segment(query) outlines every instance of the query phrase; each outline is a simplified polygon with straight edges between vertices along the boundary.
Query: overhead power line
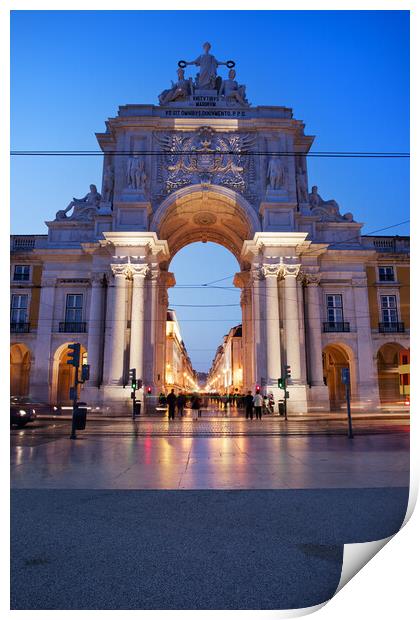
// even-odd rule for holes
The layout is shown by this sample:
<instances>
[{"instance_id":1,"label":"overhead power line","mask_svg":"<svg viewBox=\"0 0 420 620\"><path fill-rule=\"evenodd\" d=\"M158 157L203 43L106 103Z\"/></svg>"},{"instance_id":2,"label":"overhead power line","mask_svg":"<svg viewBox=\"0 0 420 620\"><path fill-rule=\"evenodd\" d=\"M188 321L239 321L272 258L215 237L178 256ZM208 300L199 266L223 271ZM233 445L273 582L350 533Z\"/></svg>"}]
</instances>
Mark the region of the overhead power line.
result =
<instances>
[{"instance_id":1,"label":"overhead power line","mask_svg":"<svg viewBox=\"0 0 420 620\"><path fill-rule=\"evenodd\" d=\"M405 159L410 158L410 153L401 151L315 151L304 153L297 151L256 151L206 150L206 154L223 155L260 156L300 156L326 158L401 158ZM104 156L108 155L117 156L127 156L140 155L144 156L181 155L196 155L201 151L159 151L137 150L132 151L118 150L111 150L105 152L101 150L11 150L10 156Z\"/></svg>"}]
</instances>

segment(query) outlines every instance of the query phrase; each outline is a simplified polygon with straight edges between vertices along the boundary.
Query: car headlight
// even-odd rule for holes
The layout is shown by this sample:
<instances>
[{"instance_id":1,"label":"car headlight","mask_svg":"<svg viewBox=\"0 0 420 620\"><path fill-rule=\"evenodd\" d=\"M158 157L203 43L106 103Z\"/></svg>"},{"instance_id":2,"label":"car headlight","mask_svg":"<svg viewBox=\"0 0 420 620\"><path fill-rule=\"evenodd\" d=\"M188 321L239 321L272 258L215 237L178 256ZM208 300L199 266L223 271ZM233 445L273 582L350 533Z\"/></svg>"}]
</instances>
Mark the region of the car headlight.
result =
<instances>
[{"instance_id":1,"label":"car headlight","mask_svg":"<svg viewBox=\"0 0 420 620\"><path fill-rule=\"evenodd\" d=\"M25 410L19 410L19 415L22 416L26 416L27 414Z\"/></svg>"},{"instance_id":2,"label":"car headlight","mask_svg":"<svg viewBox=\"0 0 420 620\"><path fill-rule=\"evenodd\" d=\"M35 409L32 409L32 413L35 414L36 413Z\"/></svg>"}]
</instances>

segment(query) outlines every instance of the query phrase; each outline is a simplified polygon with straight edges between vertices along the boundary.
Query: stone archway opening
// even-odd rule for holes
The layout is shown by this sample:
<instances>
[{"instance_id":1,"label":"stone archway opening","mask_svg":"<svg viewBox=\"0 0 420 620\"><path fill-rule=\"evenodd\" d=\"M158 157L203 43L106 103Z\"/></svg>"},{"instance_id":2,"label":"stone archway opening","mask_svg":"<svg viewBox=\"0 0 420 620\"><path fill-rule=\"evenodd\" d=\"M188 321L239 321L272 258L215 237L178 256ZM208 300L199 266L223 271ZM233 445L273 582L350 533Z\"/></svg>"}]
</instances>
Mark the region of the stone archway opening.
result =
<instances>
[{"instance_id":1,"label":"stone archway opening","mask_svg":"<svg viewBox=\"0 0 420 620\"><path fill-rule=\"evenodd\" d=\"M233 285L234 276L238 269L238 262L231 252L219 244L209 242L204 245L200 243L193 243L183 248L172 258L169 266L176 279L177 286L169 289L168 300L169 304L166 340L165 381L167 392L172 388L179 389L194 388L193 382L189 379L189 368L181 368L176 341L180 333L192 367L199 375L199 385L204 388L204 375L210 370L218 347L226 344L225 374L217 386L213 386L215 391L236 394L242 393L244 389L242 338L238 336L242 329L242 314L240 302L240 290ZM236 327L237 337L232 341L232 329ZM230 335L229 344L224 342Z\"/></svg>"},{"instance_id":2,"label":"stone archway opening","mask_svg":"<svg viewBox=\"0 0 420 620\"><path fill-rule=\"evenodd\" d=\"M29 384L31 365L31 353L27 346L21 343L17 343L10 346L10 394L13 396L27 396L29 393Z\"/></svg>"},{"instance_id":3,"label":"stone archway opening","mask_svg":"<svg viewBox=\"0 0 420 620\"><path fill-rule=\"evenodd\" d=\"M209 185L210 186L193 186L184 188L173 194L163 202L157 211L151 225L151 229L156 231L159 238L167 241L171 258L182 248L194 242L213 242L221 245L232 252L238 261L243 247L243 242L248 239L252 239L255 232L260 229L260 223L256 213L243 197L231 190L222 187Z\"/></svg>"},{"instance_id":4,"label":"stone archway opening","mask_svg":"<svg viewBox=\"0 0 420 620\"><path fill-rule=\"evenodd\" d=\"M382 404L394 404L401 400L399 384L399 373L398 369L399 361L399 352L404 349L399 343L386 343L379 348L377 355L378 383L380 400Z\"/></svg>"},{"instance_id":5,"label":"stone archway opening","mask_svg":"<svg viewBox=\"0 0 420 620\"><path fill-rule=\"evenodd\" d=\"M350 386L353 387L355 379L353 369L352 356L351 352L346 345L333 343L326 346L323 351L323 371L324 381L328 388L330 407L331 412L343 408L346 401L345 386L342 381L341 374L342 369L346 368L350 369Z\"/></svg>"},{"instance_id":6,"label":"stone archway opening","mask_svg":"<svg viewBox=\"0 0 420 620\"><path fill-rule=\"evenodd\" d=\"M158 238L167 242L169 251L168 260L160 263L161 281L167 288L174 287L176 274L171 273L181 250L197 243L204 243L206 248L221 246L236 259L234 268L231 260L225 261L231 264L223 269L215 267L208 279L212 281L229 276L230 280L225 281L235 292L230 294L240 307L237 287L243 289L247 288L250 265L240 257L245 241L253 239L254 235L260 228L260 222L255 211L243 197L228 188L210 185L189 186L172 194L163 202L156 212L150 227L157 233ZM163 354L163 346L158 356L158 367L157 376L161 378L161 385L165 387L176 385L175 376L167 350ZM251 328L250 308L247 309L247 319L241 298L242 310L238 313L239 317L232 320L229 329L242 324L242 343L246 342L247 356L252 357L250 341L253 336L248 332ZM241 377L241 386L231 384L230 388L243 391L248 385L251 370L252 360L245 359L242 367L237 369L236 378ZM162 325L164 315L167 311L170 296L160 288L160 320L158 326ZM157 342L163 343L167 334L158 333ZM212 303L217 304L217 297L213 296ZM241 275L235 279L235 288L233 284L235 274ZM195 298L199 306L199 294ZM215 342L214 353L218 347ZM211 253L209 253L209 259L211 263ZM196 275L192 281L198 280ZM221 342L225 334L221 334ZM162 333L164 327L159 327ZM193 348L203 348L198 345Z\"/></svg>"},{"instance_id":7,"label":"stone archway opening","mask_svg":"<svg viewBox=\"0 0 420 620\"><path fill-rule=\"evenodd\" d=\"M71 404L70 395L70 387L72 387L74 383L75 368L67 363L68 357L68 345L71 343L65 343L57 349L54 356L53 371L52 393L53 397L53 403L58 406L69 405ZM85 347L81 346L80 366L79 371L80 372L82 364L87 364L87 352ZM80 384L78 387L78 398L80 395Z\"/></svg>"}]
</instances>

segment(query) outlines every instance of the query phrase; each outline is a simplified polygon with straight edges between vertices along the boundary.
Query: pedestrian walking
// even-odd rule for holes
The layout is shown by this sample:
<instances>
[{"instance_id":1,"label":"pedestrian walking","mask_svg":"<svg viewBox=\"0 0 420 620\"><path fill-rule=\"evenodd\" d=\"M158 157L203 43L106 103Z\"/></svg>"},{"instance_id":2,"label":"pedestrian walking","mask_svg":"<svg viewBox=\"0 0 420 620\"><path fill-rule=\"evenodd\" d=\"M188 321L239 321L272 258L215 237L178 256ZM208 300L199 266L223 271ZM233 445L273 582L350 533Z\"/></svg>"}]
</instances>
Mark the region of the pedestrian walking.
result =
<instances>
[{"instance_id":1,"label":"pedestrian walking","mask_svg":"<svg viewBox=\"0 0 420 620\"><path fill-rule=\"evenodd\" d=\"M170 420L174 420L175 418L175 410L177 398L175 394L175 392L173 388L166 398L166 401L168 405L168 419Z\"/></svg>"},{"instance_id":2,"label":"pedestrian walking","mask_svg":"<svg viewBox=\"0 0 420 620\"><path fill-rule=\"evenodd\" d=\"M178 414L181 418L182 418L184 414L184 410L186 403L186 398L185 394L182 393L184 392L180 392L178 396L177 395L176 403Z\"/></svg>"},{"instance_id":3,"label":"pedestrian walking","mask_svg":"<svg viewBox=\"0 0 420 620\"><path fill-rule=\"evenodd\" d=\"M250 418L252 421L253 417L253 411L254 401L251 390L250 392L249 390L248 392L244 399L245 401L245 405L246 419Z\"/></svg>"},{"instance_id":4,"label":"pedestrian walking","mask_svg":"<svg viewBox=\"0 0 420 620\"><path fill-rule=\"evenodd\" d=\"M200 417L201 419L201 402L199 396L196 394L194 394L192 400L191 406L193 413L193 419L196 420Z\"/></svg>"},{"instance_id":5,"label":"pedestrian walking","mask_svg":"<svg viewBox=\"0 0 420 620\"><path fill-rule=\"evenodd\" d=\"M258 392L254 395L253 404L255 409L256 419L262 419L262 413L263 399L262 395Z\"/></svg>"}]
</instances>

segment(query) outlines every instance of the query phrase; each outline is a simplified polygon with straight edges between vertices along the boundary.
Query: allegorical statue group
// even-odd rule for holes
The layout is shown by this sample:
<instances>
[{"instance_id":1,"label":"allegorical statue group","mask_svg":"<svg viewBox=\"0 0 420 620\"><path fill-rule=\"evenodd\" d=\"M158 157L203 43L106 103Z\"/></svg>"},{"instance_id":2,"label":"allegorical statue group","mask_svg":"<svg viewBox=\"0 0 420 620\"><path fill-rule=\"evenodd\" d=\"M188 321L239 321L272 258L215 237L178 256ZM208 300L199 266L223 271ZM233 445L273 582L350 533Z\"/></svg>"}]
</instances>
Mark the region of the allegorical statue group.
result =
<instances>
[{"instance_id":1,"label":"allegorical statue group","mask_svg":"<svg viewBox=\"0 0 420 620\"><path fill-rule=\"evenodd\" d=\"M186 182L193 183L208 178L217 179L213 182L229 185L240 192L244 181L244 166L241 162L242 151L251 148L249 137L240 135L227 138L218 134L216 142L212 145L212 134L206 127L206 133L199 129L197 145L192 136L172 138L173 144L169 138L164 136L161 146L168 154L167 170L169 174L167 181L167 190L172 191ZM193 95L201 96L216 95L223 101L240 106L249 106L246 96L245 87L236 81L235 63L231 60L223 62L219 61L210 52L211 45L207 41L203 46L203 53L192 61L178 61L178 79L171 88L163 91L159 96L160 105L186 100ZM102 196L94 184L90 184L90 191L82 198L73 198L66 208L57 212L56 220L72 220L91 221L100 209L111 208L114 198L115 172L113 163L109 160L104 167ZM312 214L326 221L353 221L352 213L340 214L339 206L335 200L323 201L315 185L308 194L306 171L297 159L295 185L298 204L307 204ZM132 152L126 159L124 191L145 198L148 182L145 157ZM289 173L288 167L281 154L272 153L266 165L265 186L272 197L281 196L287 188ZM198 66L199 70L194 80L185 78L185 67L190 65ZM216 73L220 65L228 66L229 71L227 79L223 79ZM216 151L215 156L211 156L212 148Z\"/></svg>"},{"instance_id":2,"label":"allegorical statue group","mask_svg":"<svg viewBox=\"0 0 420 620\"><path fill-rule=\"evenodd\" d=\"M246 98L245 85L239 85L236 79L236 72L232 67L236 64L232 61L221 62L217 60L214 55L210 54L211 43L206 42L203 46L204 53L199 56L194 60L189 62L185 61L179 61L177 73L178 81L172 83L172 87L163 91L159 96L159 104L164 105L169 103L188 99L191 95L198 94L199 91L214 91L228 102L239 104L241 106L249 106L248 102ZM190 78L186 80L184 68L190 65L194 65L200 68L194 81ZM217 68L222 65L229 67L228 79L223 80L217 73Z\"/></svg>"}]
</instances>

